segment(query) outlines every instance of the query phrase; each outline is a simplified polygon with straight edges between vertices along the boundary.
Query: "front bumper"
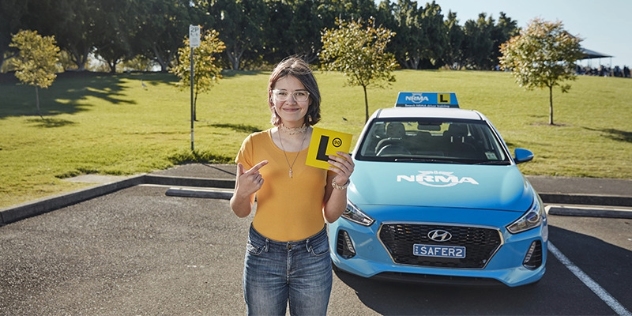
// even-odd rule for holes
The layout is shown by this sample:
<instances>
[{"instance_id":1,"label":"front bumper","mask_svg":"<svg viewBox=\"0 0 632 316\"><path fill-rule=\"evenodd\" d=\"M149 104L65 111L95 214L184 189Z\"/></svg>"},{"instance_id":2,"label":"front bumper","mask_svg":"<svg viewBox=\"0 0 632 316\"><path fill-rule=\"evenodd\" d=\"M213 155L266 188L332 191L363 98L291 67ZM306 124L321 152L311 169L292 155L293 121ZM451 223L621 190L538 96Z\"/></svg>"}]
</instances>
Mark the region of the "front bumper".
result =
<instances>
[{"instance_id":1,"label":"front bumper","mask_svg":"<svg viewBox=\"0 0 632 316\"><path fill-rule=\"evenodd\" d=\"M536 282L542 278L546 269L548 230L546 220L541 226L515 235L508 233L505 229L493 228L497 233L500 243L485 257L478 258L478 264L467 263L461 264L459 259L442 259L436 260L421 258L417 261L409 255L406 260L401 259L401 249L397 249L380 238L380 232L384 225L393 225L393 223L375 223L367 228L341 218L336 222L329 225L329 239L333 264L339 269L366 278L412 282L462 284L477 284L481 285L498 284L514 287ZM406 222L407 226L436 225L436 223ZM469 227L490 229L490 226L480 223L467 225ZM473 248L467 253L476 253ZM399 252L399 257L393 252Z\"/></svg>"}]
</instances>

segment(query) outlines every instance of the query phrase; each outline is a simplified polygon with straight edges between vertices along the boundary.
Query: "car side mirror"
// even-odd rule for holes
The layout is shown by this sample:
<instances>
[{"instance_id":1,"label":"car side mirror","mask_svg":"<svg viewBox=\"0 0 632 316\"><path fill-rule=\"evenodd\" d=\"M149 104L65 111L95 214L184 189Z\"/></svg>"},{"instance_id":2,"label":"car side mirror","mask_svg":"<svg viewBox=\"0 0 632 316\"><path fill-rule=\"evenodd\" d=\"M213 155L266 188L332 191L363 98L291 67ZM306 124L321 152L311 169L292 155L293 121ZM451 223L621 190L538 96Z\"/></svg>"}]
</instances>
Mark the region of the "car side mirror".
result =
<instances>
[{"instance_id":1,"label":"car side mirror","mask_svg":"<svg viewBox=\"0 0 632 316\"><path fill-rule=\"evenodd\" d=\"M522 148L516 148L514 151L514 160L517 164L526 162L531 161L534 157L534 153L529 150Z\"/></svg>"}]
</instances>

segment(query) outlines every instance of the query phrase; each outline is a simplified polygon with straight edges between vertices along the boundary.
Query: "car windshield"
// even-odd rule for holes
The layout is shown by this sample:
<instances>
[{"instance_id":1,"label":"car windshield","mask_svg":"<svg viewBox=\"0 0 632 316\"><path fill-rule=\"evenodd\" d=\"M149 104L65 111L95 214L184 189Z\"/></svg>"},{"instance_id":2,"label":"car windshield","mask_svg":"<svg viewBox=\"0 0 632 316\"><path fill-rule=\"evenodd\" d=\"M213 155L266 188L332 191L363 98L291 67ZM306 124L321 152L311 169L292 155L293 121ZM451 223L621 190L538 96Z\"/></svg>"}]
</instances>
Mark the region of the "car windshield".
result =
<instances>
[{"instance_id":1,"label":"car windshield","mask_svg":"<svg viewBox=\"0 0 632 316\"><path fill-rule=\"evenodd\" d=\"M484 164L496 164L503 165L510 164L507 151L490 126L483 121L440 119L377 119L372 122L360 145L360 149L355 158L361 160L391 161L402 162L428 162L451 163Z\"/></svg>"}]
</instances>

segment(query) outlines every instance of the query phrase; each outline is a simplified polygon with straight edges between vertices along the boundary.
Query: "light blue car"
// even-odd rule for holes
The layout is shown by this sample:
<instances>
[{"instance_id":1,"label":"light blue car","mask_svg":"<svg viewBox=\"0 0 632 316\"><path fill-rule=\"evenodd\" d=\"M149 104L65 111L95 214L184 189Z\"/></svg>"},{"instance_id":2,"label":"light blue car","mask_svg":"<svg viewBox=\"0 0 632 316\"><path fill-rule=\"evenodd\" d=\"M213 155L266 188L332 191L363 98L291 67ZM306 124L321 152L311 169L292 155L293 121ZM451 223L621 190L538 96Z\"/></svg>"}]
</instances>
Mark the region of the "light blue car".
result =
<instances>
[{"instance_id":1,"label":"light blue car","mask_svg":"<svg viewBox=\"0 0 632 316\"><path fill-rule=\"evenodd\" d=\"M483 114L478 111L459 109L455 93L400 92L395 107L376 110L364 127L353 153L355 168L348 191L348 204L343 217L329 225L329 239L333 263L336 269L363 277L395 281L483 285L500 284L515 287L539 281L544 275L547 256L548 228L544 206L538 194L518 169L517 164L533 160L533 153L525 149L516 148L513 157L499 133Z\"/></svg>"}]
</instances>

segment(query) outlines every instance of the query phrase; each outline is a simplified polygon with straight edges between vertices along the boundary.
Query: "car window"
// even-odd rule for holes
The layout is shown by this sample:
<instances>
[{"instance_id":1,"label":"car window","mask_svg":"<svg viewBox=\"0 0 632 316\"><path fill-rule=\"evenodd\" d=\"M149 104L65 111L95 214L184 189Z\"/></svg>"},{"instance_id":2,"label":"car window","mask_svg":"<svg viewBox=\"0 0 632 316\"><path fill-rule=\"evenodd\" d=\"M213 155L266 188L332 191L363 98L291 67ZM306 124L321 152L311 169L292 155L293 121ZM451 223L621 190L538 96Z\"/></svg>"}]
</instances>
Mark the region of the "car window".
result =
<instances>
[{"instance_id":1,"label":"car window","mask_svg":"<svg viewBox=\"0 0 632 316\"><path fill-rule=\"evenodd\" d=\"M360 144L360 150L356 158L360 159L388 161L430 161L460 163L472 163L505 164L509 163L506 149L489 126L484 121L437 119L394 120L376 119L369 126Z\"/></svg>"}]
</instances>

